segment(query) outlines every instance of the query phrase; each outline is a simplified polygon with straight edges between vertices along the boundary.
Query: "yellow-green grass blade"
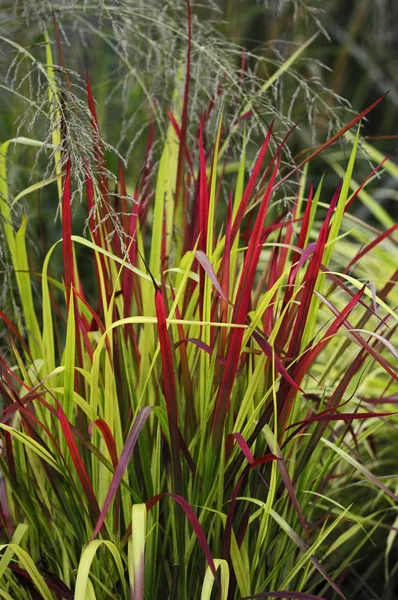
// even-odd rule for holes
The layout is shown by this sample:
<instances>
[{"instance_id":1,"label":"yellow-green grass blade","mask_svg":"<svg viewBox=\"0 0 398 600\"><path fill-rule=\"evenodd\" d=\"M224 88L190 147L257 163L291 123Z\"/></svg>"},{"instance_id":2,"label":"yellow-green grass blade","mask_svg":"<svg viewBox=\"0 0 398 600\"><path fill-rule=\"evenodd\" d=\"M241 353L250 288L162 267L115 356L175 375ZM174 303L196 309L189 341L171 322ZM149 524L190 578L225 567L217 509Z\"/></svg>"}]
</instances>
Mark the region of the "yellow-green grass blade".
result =
<instances>
[{"instance_id":1,"label":"yellow-green grass blade","mask_svg":"<svg viewBox=\"0 0 398 600\"><path fill-rule=\"evenodd\" d=\"M48 252L43 263L42 276L42 294L41 298L42 304L43 334L42 332L43 348L43 356L46 373L52 373L55 368L55 357L54 334L53 322L49 287L48 278L48 265L53 252L57 244L54 244Z\"/></svg>"},{"instance_id":2,"label":"yellow-green grass blade","mask_svg":"<svg viewBox=\"0 0 398 600\"><path fill-rule=\"evenodd\" d=\"M152 283L151 276L144 272L140 270L127 262L126 263L126 259L122 259L117 256L111 252L99 246L80 236L72 235L71 238L72 241L81 244L81 245L112 259L116 263L117 263L130 270L137 275L146 280ZM156 282L160 284L160 280Z\"/></svg>"},{"instance_id":3,"label":"yellow-green grass blade","mask_svg":"<svg viewBox=\"0 0 398 600\"><path fill-rule=\"evenodd\" d=\"M48 90L49 103L51 108L50 113L52 142L56 149L54 153L55 169L57 179L58 195L59 201L61 201L62 195L62 165L61 142L61 118L62 118L55 75L50 39L46 30L45 35L46 59L46 66L49 85Z\"/></svg>"},{"instance_id":4,"label":"yellow-green grass blade","mask_svg":"<svg viewBox=\"0 0 398 600\"><path fill-rule=\"evenodd\" d=\"M260 89L257 93L257 95L262 94L268 90L284 73L288 71L299 58L303 53L313 42L318 36L320 32L317 32L312 36L305 42L287 59L283 63L263 84ZM252 101L244 106L241 114L243 115L249 111L252 107ZM255 99L255 95L253 99Z\"/></svg>"},{"instance_id":5,"label":"yellow-green grass blade","mask_svg":"<svg viewBox=\"0 0 398 600\"><path fill-rule=\"evenodd\" d=\"M358 126L356 135L346 171L344 175L343 182L336 208L331 220L329 239L333 242L338 236L343 218L350 187L350 183L352 179L357 152L359 139L360 127ZM325 249L322 262L327 268L329 264L335 244L332 243ZM322 291L321 287L318 291Z\"/></svg>"},{"instance_id":6,"label":"yellow-green grass blade","mask_svg":"<svg viewBox=\"0 0 398 600\"><path fill-rule=\"evenodd\" d=\"M338 237L344 214L346 204L349 192L350 183L352 176L358 147L360 127L358 125L357 132L343 181L337 204L331 220L330 230L328 238L329 243L325 247L322 260L322 264L327 268L329 265L334 248ZM320 304L320 299L315 295L311 300L308 316L301 343L301 348L304 349L313 337L317 322L316 315L318 312ZM320 273L317 278L314 290L322 294L325 281L325 273Z\"/></svg>"},{"instance_id":7,"label":"yellow-green grass blade","mask_svg":"<svg viewBox=\"0 0 398 600\"><path fill-rule=\"evenodd\" d=\"M382 308L396 321L398 321L398 316L396 312L387 305L384 301L380 299L378 295L374 295L371 290L369 286L364 286L363 292L367 297L373 300ZM353 277L344 273L342 273L331 271L326 272L332 274L333 274L346 280L353 285L356 289L360 290L363 286L363 282L359 281Z\"/></svg>"},{"instance_id":8,"label":"yellow-green grass blade","mask_svg":"<svg viewBox=\"0 0 398 600\"><path fill-rule=\"evenodd\" d=\"M132 508L132 539L129 548L131 553L129 558L130 584L130 588L133 593L133 600L143 600L144 596L145 568L145 544L147 524L147 510L145 504L135 504Z\"/></svg>"},{"instance_id":9,"label":"yellow-green grass blade","mask_svg":"<svg viewBox=\"0 0 398 600\"><path fill-rule=\"evenodd\" d=\"M99 548L102 546L109 550L115 562L124 594L127 599L127 587L124 572L124 566L118 549L112 542L105 540L93 540L84 550L81 556L77 573L74 600L86 600L89 586L89 579L92 563Z\"/></svg>"},{"instance_id":10,"label":"yellow-green grass blade","mask_svg":"<svg viewBox=\"0 0 398 600\"><path fill-rule=\"evenodd\" d=\"M0 428L3 429L13 435L13 437L29 448L56 470L61 472L59 467L52 455L35 440L28 435L12 427L2 423L0 423Z\"/></svg>"},{"instance_id":11,"label":"yellow-green grass blade","mask_svg":"<svg viewBox=\"0 0 398 600\"><path fill-rule=\"evenodd\" d=\"M57 182L61 179L63 174L62 172L58 174L40 181L27 187L15 196L11 204L11 208L15 206L20 200L33 193L37 191L41 190L52 183Z\"/></svg>"},{"instance_id":12,"label":"yellow-green grass blade","mask_svg":"<svg viewBox=\"0 0 398 600\"><path fill-rule=\"evenodd\" d=\"M29 274L29 266L27 256L26 239L25 241L27 222L25 214L23 212L22 217L21 225L15 237L15 259L14 266L22 307L25 323L28 333L29 347L34 358L42 358L42 351L41 334L34 307L32 291Z\"/></svg>"},{"instance_id":13,"label":"yellow-green grass blade","mask_svg":"<svg viewBox=\"0 0 398 600\"><path fill-rule=\"evenodd\" d=\"M228 596L229 584L229 567L227 561L222 559L214 559L215 568L220 570L220 600L227 600ZM211 571L209 565L206 570L205 577L203 583L201 594L201 600L211 600L212 591L214 584L214 577Z\"/></svg>"},{"instance_id":14,"label":"yellow-green grass blade","mask_svg":"<svg viewBox=\"0 0 398 600\"><path fill-rule=\"evenodd\" d=\"M179 147L179 141L178 136L172 124L173 123L169 123L159 166L156 184L155 201L152 225L151 250L149 264L151 272L157 280L160 276L161 245L164 232L166 236L166 254L169 255L173 238L173 227L181 225L174 222L176 183L177 178ZM175 89L173 97L173 115L178 124L181 118L182 104L178 89ZM163 230L163 220L165 217L165 233ZM176 235L181 236L182 232L180 230Z\"/></svg>"},{"instance_id":15,"label":"yellow-green grass blade","mask_svg":"<svg viewBox=\"0 0 398 600\"><path fill-rule=\"evenodd\" d=\"M27 552L18 545L13 543L0 545L0 551L9 548L17 557L22 568L26 570L32 580L32 581L44 600L54 600L54 597L42 576L39 572L34 562Z\"/></svg>"},{"instance_id":16,"label":"yellow-green grass blade","mask_svg":"<svg viewBox=\"0 0 398 600\"><path fill-rule=\"evenodd\" d=\"M218 128L212 166L212 174L210 186L207 233L206 255L212 265L214 232L215 206L216 198L217 170L219 147L222 123L222 110L219 119ZM199 403L199 414L202 421L205 415L207 394L206 383L211 378L207 378L205 374L209 374L210 366L210 356L203 351L200 356ZM210 321L211 317L212 295L212 283L207 276L204 282L203 305L203 321ZM210 341L210 330L204 326L201 334L201 338L204 343L209 345Z\"/></svg>"},{"instance_id":17,"label":"yellow-green grass blade","mask_svg":"<svg viewBox=\"0 0 398 600\"><path fill-rule=\"evenodd\" d=\"M394 225L394 221L383 206L378 201L374 199L372 195L365 190L366 184L365 185L358 194L358 197L380 223L384 227L387 229ZM335 171L340 177L344 177L344 169L338 162L328 158L328 162ZM354 194L359 189L359 185L353 177L351 177L350 184L350 188ZM366 183L369 184L373 177ZM349 201L352 196L347 200Z\"/></svg>"},{"instance_id":18,"label":"yellow-green grass blade","mask_svg":"<svg viewBox=\"0 0 398 600\"><path fill-rule=\"evenodd\" d=\"M398 501L398 497L388 488L384 485L380 479L376 477L367 468L337 445L324 438L321 438L321 441L327 446L333 450L342 458L355 469L359 472L370 482L378 487L386 494L391 497L394 501Z\"/></svg>"},{"instance_id":19,"label":"yellow-green grass blade","mask_svg":"<svg viewBox=\"0 0 398 600\"><path fill-rule=\"evenodd\" d=\"M7 153L11 143L42 148L45 144L44 143L33 139L22 137L16 137L2 143L0 147L0 213L8 248L16 277L19 291L21 295L21 301L25 303L24 309L28 312L30 331L32 338L30 342L32 345L31 351L36 359L40 356L40 350L41 342L36 320L29 297L29 290L30 282L27 281L28 273L22 273L27 264L26 251L24 252L25 239L24 238L26 226L23 219L20 230L20 234L18 238L18 242L23 244L23 248L18 248L12 225L12 219L7 179ZM19 329L22 329L22 324L18 322ZM22 259L23 265L19 264Z\"/></svg>"},{"instance_id":20,"label":"yellow-green grass blade","mask_svg":"<svg viewBox=\"0 0 398 600\"><path fill-rule=\"evenodd\" d=\"M9 563L12 559L13 555L13 546L19 546L29 527L25 524L19 524L14 532L11 540L11 544L7 546L0 561L0 581L3 576L7 568Z\"/></svg>"}]
</instances>

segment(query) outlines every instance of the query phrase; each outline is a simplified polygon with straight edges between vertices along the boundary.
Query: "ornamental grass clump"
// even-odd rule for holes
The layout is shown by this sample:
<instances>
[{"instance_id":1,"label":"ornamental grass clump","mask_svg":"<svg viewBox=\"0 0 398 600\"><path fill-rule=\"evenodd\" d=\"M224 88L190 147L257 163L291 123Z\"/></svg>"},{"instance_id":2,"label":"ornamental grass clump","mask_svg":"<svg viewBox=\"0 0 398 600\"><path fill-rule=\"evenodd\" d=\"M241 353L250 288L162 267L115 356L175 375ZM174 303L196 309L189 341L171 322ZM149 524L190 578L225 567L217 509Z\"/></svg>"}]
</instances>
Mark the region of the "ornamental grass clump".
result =
<instances>
[{"instance_id":1,"label":"ornamental grass clump","mask_svg":"<svg viewBox=\"0 0 398 600\"><path fill-rule=\"evenodd\" d=\"M362 124L382 96L292 168L281 163L289 134L276 141L272 121L251 164L246 145L247 110L226 128L227 105L217 110L215 130L208 126L215 105L204 106L195 135L189 135L190 32L180 101L170 111L159 163L152 161L155 129L151 127L139 181L132 186L121 157L113 174L108 166L109 152L102 141L89 74L85 77L86 108L68 104L68 95L60 94L48 37L45 72L52 111L52 141L41 150L55 166L51 175L13 196L9 193L7 167L14 143L39 147L41 141L20 137L0 145L0 204L4 242L3 259L10 263L15 286L8 291L12 299L0 314L4 325L1 370L0 597L17 599L192 599L279 598L371 598L376 585L392 594L395 570L397 501L395 476L397 379L397 224L382 230L359 220L352 211L369 183L390 162L384 156L360 185L353 180ZM45 188L58 198L63 237L46 249L43 265L35 269L26 243L30 225L23 211L13 224L13 205ZM311 160L344 136L349 149L342 178L331 198L311 181ZM76 231L73 200L82 181L87 234ZM92 139L79 145L79 127L69 125L77 113L86 116ZM229 138L240 129L241 159L231 165L228 150ZM285 196L289 180L297 183L293 197ZM67 70L65 87L73 94ZM368 564L371 555L377 576Z\"/></svg>"}]
</instances>

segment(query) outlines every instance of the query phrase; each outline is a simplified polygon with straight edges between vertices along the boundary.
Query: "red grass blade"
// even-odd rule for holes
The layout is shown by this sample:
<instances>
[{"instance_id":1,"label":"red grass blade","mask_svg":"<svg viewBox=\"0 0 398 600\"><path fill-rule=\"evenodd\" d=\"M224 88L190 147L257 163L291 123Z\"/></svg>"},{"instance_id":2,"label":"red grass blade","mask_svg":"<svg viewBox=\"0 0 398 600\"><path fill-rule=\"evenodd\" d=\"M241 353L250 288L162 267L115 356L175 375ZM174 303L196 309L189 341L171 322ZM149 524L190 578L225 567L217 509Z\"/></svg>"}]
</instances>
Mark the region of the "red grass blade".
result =
<instances>
[{"instance_id":1,"label":"red grass blade","mask_svg":"<svg viewBox=\"0 0 398 600\"><path fill-rule=\"evenodd\" d=\"M296 428L294 432L285 443L285 445L296 436L298 432L314 422L325 422L327 423L337 421L350 422L354 420L365 420L371 418L377 418L394 416L398 412L391 412L379 413L375 412L361 413L346 413L330 414L328 410L323 413L318 414L290 425L286 429L286 431L292 428Z\"/></svg>"},{"instance_id":2,"label":"red grass blade","mask_svg":"<svg viewBox=\"0 0 398 600\"><path fill-rule=\"evenodd\" d=\"M253 337L256 341L270 362L274 361L276 371L294 388L298 391L303 392L302 388L295 381L284 366L280 358L273 351L271 346L263 336L259 332L255 331L253 333Z\"/></svg>"},{"instance_id":3,"label":"red grass blade","mask_svg":"<svg viewBox=\"0 0 398 600\"><path fill-rule=\"evenodd\" d=\"M4 312L0 310L0 319L2 319L6 325L7 329L8 329L16 336L18 340L25 352L27 356L31 358L31 355L30 350L24 340L22 335L21 334L18 329L10 319ZM9 331L6 332L9 334Z\"/></svg>"},{"instance_id":4,"label":"red grass blade","mask_svg":"<svg viewBox=\"0 0 398 600\"><path fill-rule=\"evenodd\" d=\"M174 344L175 348L179 347L187 342L193 343L195 345L199 348L204 351L211 356L213 354L214 348L206 343L199 339L193 338L183 338ZM221 355L217 354L216 359L219 363L225 366L227 362Z\"/></svg>"},{"instance_id":5,"label":"red grass blade","mask_svg":"<svg viewBox=\"0 0 398 600\"><path fill-rule=\"evenodd\" d=\"M111 431L107 423L102 419L98 419L89 424L89 434L92 435L92 431L95 425L99 428L102 434L110 455L113 466L115 470L118 464L118 459L115 441Z\"/></svg>"},{"instance_id":6,"label":"red grass blade","mask_svg":"<svg viewBox=\"0 0 398 600\"><path fill-rule=\"evenodd\" d=\"M273 125L273 121L270 126L265 140L256 161L252 172L244 192L232 227L231 238L231 245L234 241L243 219L250 199L259 176L264 158L268 148L272 133Z\"/></svg>"},{"instance_id":7,"label":"red grass blade","mask_svg":"<svg viewBox=\"0 0 398 600\"><path fill-rule=\"evenodd\" d=\"M59 34L59 30L57 21L55 13L54 6L52 8L52 12L54 28L59 57L63 70L63 74L69 90L72 94L72 88L70 80L69 75L64 58Z\"/></svg>"},{"instance_id":8,"label":"red grass blade","mask_svg":"<svg viewBox=\"0 0 398 600\"><path fill-rule=\"evenodd\" d=\"M120 157L118 157L119 182L120 187L121 209L122 215L123 231L126 232L128 231L128 215L127 194L124 174L123 169L123 165L122 161Z\"/></svg>"},{"instance_id":9,"label":"red grass blade","mask_svg":"<svg viewBox=\"0 0 398 600\"><path fill-rule=\"evenodd\" d=\"M172 112L168 109L166 111L169 119L177 136L180 143L181 143L181 129L174 116ZM190 173L191 173L192 177L194 177L194 171L192 158L190 154L189 150L186 146L185 151L185 157L187 161Z\"/></svg>"},{"instance_id":10,"label":"red grass blade","mask_svg":"<svg viewBox=\"0 0 398 600\"><path fill-rule=\"evenodd\" d=\"M89 505L91 513L94 519L98 519L100 512L93 488L82 459L76 443L68 420L60 405L58 405L58 416L65 439L73 462Z\"/></svg>"},{"instance_id":11,"label":"red grass blade","mask_svg":"<svg viewBox=\"0 0 398 600\"><path fill-rule=\"evenodd\" d=\"M320 146L286 175L279 180L275 186L275 189L281 185L308 162L327 148L341 137L345 133L353 127L380 103L386 97L389 92L387 92L379 98L367 108L358 115L353 119L333 136L323 144Z\"/></svg>"},{"instance_id":12,"label":"red grass blade","mask_svg":"<svg viewBox=\"0 0 398 600\"><path fill-rule=\"evenodd\" d=\"M160 347L163 369L163 386L166 403L170 433L171 450L172 458L172 467L176 492L181 491L181 478L180 449L178 425L178 412L174 371L170 340L167 329L165 305L161 290L158 288L155 293L155 304L158 323L158 332Z\"/></svg>"},{"instance_id":13,"label":"red grass blade","mask_svg":"<svg viewBox=\"0 0 398 600\"><path fill-rule=\"evenodd\" d=\"M113 475L111 483L105 499L104 504L98 518L91 538L94 539L101 529L109 509L111 503L120 485L123 476L127 468L129 463L140 433L154 407L144 407L139 412L131 428L126 441Z\"/></svg>"},{"instance_id":14,"label":"red grass blade","mask_svg":"<svg viewBox=\"0 0 398 600\"><path fill-rule=\"evenodd\" d=\"M382 167L385 162L389 160L392 156L392 154L390 154L383 159L370 173L365 179L354 193L349 201L346 205L343 212L347 212L348 210L370 178Z\"/></svg>"},{"instance_id":15,"label":"red grass blade","mask_svg":"<svg viewBox=\"0 0 398 600\"><path fill-rule=\"evenodd\" d=\"M261 250L260 240L264 222L273 186L280 163L280 156L278 156L275 167L262 201L250 240L243 267L238 289L234 311L233 322L237 324L245 324L250 304L252 287ZM213 415L212 430L215 440L220 439L224 425L225 418L228 411L230 398L239 362L242 341L244 332L242 328L234 328L231 334L228 350L228 360L219 390Z\"/></svg>"},{"instance_id":16,"label":"red grass blade","mask_svg":"<svg viewBox=\"0 0 398 600\"><path fill-rule=\"evenodd\" d=\"M295 357L300 351L301 342L307 320L306 316L308 313L311 302L323 255L329 232L329 224L339 197L341 186L341 182L336 190L331 202L325 219L322 225L310 264L307 269L303 282L304 288L293 331L291 337L291 341L288 352L289 357Z\"/></svg>"},{"instance_id":17,"label":"red grass blade","mask_svg":"<svg viewBox=\"0 0 398 600\"><path fill-rule=\"evenodd\" d=\"M179 495L173 493L157 494L146 502L148 512L159 500L165 496L172 498L184 511L192 527L213 575L216 579L216 570L213 558L201 525L192 508L186 500Z\"/></svg>"},{"instance_id":18,"label":"red grass blade","mask_svg":"<svg viewBox=\"0 0 398 600\"><path fill-rule=\"evenodd\" d=\"M34 585L33 584L31 576L25 569L13 564L9 564L8 566L13 572L17 579L27 592L29 589L29 594L32 600L40 600L43 596L38 594ZM72 592L66 586L56 575L52 574L48 577L43 577L50 590L57 594L57 598L62 598L66 600L73 600L74 596Z\"/></svg>"},{"instance_id":19,"label":"red grass blade","mask_svg":"<svg viewBox=\"0 0 398 600\"><path fill-rule=\"evenodd\" d=\"M225 294L219 282L218 283L217 277L209 260L206 254L200 250L196 250L195 256L202 267L209 277L217 291L223 300L228 303L228 299Z\"/></svg>"},{"instance_id":20,"label":"red grass blade","mask_svg":"<svg viewBox=\"0 0 398 600\"><path fill-rule=\"evenodd\" d=\"M398 223L396 223L387 230L383 232L362 249L350 262L346 267L345 272L347 272L351 269L352 265L359 261L361 258L376 246L385 239L390 237L398 228ZM390 238L393 240L394 242L394 238Z\"/></svg>"},{"instance_id":21,"label":"red grass blade","mask_svg":"<svg viewBox=\"0 0 398 600\"><path fill-rule=\"evenodd\" d=\"M91 86L88 70L86 68L86 84L88 104L91 117L91 122L93 133L93 143L97 166L99 173L99 183L101 192L106 196L109 191L107 180L105 176L106 168L104 160L104 154L101 141L99 128L94 99Z\"/></svg>"},{"instance_id":22,"label":"red grass blade","mask_svg":"<svg viewBox=\"0 0 398 600\"><path fill-rule=\"evenodd\" d=\"M233 433L227 435L226 442L226 446L235 440L239 446L247 461L251 464L254 462L254 458L249 447L248 446L246 441L240 433Z\"/></svg>"},{"instance_id":23,"label":"red grass blade","mask_svg":"<svg viewBox=\"0 0 398 600\"><path fill-rule=\"evenodd\" d=\"M332 324L327 330L321 341L313 348L304 354L294 369L294 372L296 381L301 382L309 367L314 361L316 357L324 348L332 336L334 336L340 328L353 308L358 304L359 300L363 293L364 288L363 286L336 318ZM295 391L289 393L287 398L282 390L283 382L278 393L280 405L280 412L281 436L286 427L289 414L290 414L292 398L294 397Z\"/></svg>"}]
</instances>

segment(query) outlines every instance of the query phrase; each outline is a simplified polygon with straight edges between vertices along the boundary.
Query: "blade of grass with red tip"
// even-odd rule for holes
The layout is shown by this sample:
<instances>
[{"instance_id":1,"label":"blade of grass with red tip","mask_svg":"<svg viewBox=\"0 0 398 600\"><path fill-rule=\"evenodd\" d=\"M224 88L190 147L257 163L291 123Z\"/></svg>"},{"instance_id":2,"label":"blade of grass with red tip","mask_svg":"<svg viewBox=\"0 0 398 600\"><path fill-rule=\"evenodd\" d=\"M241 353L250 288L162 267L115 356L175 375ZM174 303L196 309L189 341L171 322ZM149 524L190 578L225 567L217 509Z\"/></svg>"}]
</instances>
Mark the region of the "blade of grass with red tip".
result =
<instances>
[{"instance_id":1,"label":"blade of grass with red tip","mask_svg":"<svg viewBox=\"0 0 398 600\"><path fill-rule=\"evenodd\" d=\"M265 140L256 161L250 177L244 192L232 226L231 237L231 244L233 244L235 238L240 228L243 219L245 215L248 204L251 198L260 173L263 161L268 148L272 133L273 125L273 121L270 126Z\"/></svg>"},{"instance_id":2,"label":"blade of grass with red tip","mask_svg":"<svg viewBox=\"0 0 398 600\"><path fill-rule=\"evenodd\" d=\"M93 488L82 459L76 443L68 420L60 405L59 404L57 413L66 442L74 465L88 503L92 517L95 521L99 518L100 512L97 500L96 499Z\"/></svg>"},{"instance_id":3,"label":"blade of grass with red tip","mask_svg":"<svg viewBox=\"0 0 398 600\"><path fill-rule=\"evenodd\" d=\"M208 258L204 252L200 250L196 250L195 256L198 261L210 279L214 286L217 291L223 300L228 303L228 299L225 294L219 282L212 266Z\"/></svg>"},{"instance_id":4,"label":"blade of grass with red tip","mask_svg":"<svg viewBox=\"0 0 398 600\"><path fill-rule=\"evenodd\" d=\"M237 503L237 499L240 492L244 487L246 483L248 473L259 466L270 462L279 460L277 456L273 454L267 454L255 460L246 441L240 434L232 434L242 450L243 455L249 463L244 470L238 481L234 487L229 504L222 545L222 557L231 564L231 543L233 522Z\"/></svg>"},{"instance_id":5,"label":"blade of grass with red tip","mask_svg":"<svg viewBox=\"0 0 398 600\"><path fill-rule=\"evenodd\" d=\"M386 97L389 92L387 92L380 97L373 103L353 119L333 136L323 144L320 146L298 165L287 174L279 180L275 186L275 188L280 186L307 163L331 145L341 137L345 133L351 129L370 112Z\"/></svg>"},{"instance_id":6,"label":"blade of grass with red tip","mask_svg":"<svg viewBox=\"0 0 398 600\"><path fill-rule=\"evenodd\" d=\"M189 503L180 495L172 493L164 493L156 495L146 502L147 509L148 511L157 504L158 501L164 497L169 497L175 501L184 511L190 523L198 541L201 547L206 560L214 577L216 577L216 570L211 551L200 523Z\"/></svg>"},{"instance_id":7,"label":"blade of grass with red tip","mask_svg":"<svg viewBox=\"0 0 398 600\"><path fill-rule=\"evenodd\" d=\"M115 473L118 463L118 459L116 446L115 442L114 437L107 423L102 419L97 419L89 424L89 433L91 436L94 425L99 428L105 441L112 463ZM120 490L118 489L116 493L115 503L114 518L114 530L118 531L120 508Z\"/></svg>"},{"instance_id":8,"label":"blade of grass with red tip","mask_svg":"<svg viewBox=\"0 0 398 600\"><path fill-rule=\"evenodd\" d=\"M190 372L186 346L189 339L186 339L183 327L180 322L177 326L179 341L174 344L175 348L180 348L181 375L185 393L185 404L186 408L185 421L185 426L184 431L190 432L194 432L196 421L196 413L194 401L194 389L191 374ZM181 315L178 305L176 305L176 318L181 320ZM170 285L173 302L175 301L175 295L171 285Z\"/></svg>"},{"instance_id":9,"label":"blade of grass with red tip","mask_svg":"<svg viewBox=\"0 0 398 600\"><path fill-rule=\"evenodd\" d=\"M99 515L92 535L92 539L96 537L103 525L111 503L119 487L124 474L128 466L139 435L154 407L143 407L140 411L134 421L127 438L113 475L111 483L108 491L101 511Z\"/></svg>"},{"instance_id":10,"label":"blade of grass with red tip","mask_svg":"<svg viewBox=\"0 0 398 600\"><path fill-rule=\"evenodd\" d=\"M343 324L349 314L358 303L363 293L365 285L353 297L336 318L326 332L321 341L317 343L314 347L306 352L299 361L297 365L293 370L296 381L300 383L307 372L309 367L330 340L331 337L335 335ZM291 390L286 397L284 383L283 381L278 394L278 399L281 429L282 436L287 424L288 419L291 409L293 399L296 393L295 390Z\"/></svg>"},{"instance_id":11,"label":"blade of grass with red tip","mask_svg":"<svg viewBox=\"0 0 398 600\"><path fill-rule=\"evenodd\" d=\"M233 323L240 324L245 324L250 305L251 291L261 250L260 239L274 183L280 162L280 157L278 157L257 216L244 262L236 299L233 317ZM228 349L228 362L224 371L213 414L212 429L215 441L220 439L229 405L231 395L241 351L241 347L244 331L240 328L234 328L231 333Z\"/></svg>"},{"instance_id":12,"label":"blade of grass with red tip","mask_svg":"<svg viewBox=\"0 0 398 600\"><path fill-rule=\"evenodd\" d=\"M182 134L181 129L177 121L172 112L168 109L166 111L169 119L180 142L181 144L181 138ZM191 175L194 177L194 170L192 158L190 154L189 150L186 146L185 149L185 158L186 158Z\"/></svg>"},{"instance_id":13,"label":"blade of grass with red tip","mask_svg":"<svg viewBox=\"0 0 398 600\"><path fill-rule=\"evenodd\" d=\"M299 353L302 339L307 320L307 317L320 267L329 232L329 225L340 194L341 185L340 184L335 192L331 202L325 219L322 225L314 250L312 258L305 275L303 281L304 288L294 327L292 334L288 352L289 357L295 357ZM303 254L306 259L306 249ZM312 254L312 247L310 244L311 252Z\"/></svg>"},{"instance_id":14,"label":"blade of grass with red tip","mask_svg":"<svg viewBox=\"0 0 398 600\"><path fill-rule=\"evenodd\" d=\"M165 305L161 290L158 287L155 292L155 300L156 314L158 322L158 332L163 370L163 386L166 403L170 433L170 437L172 461L172 470L176 493L181 491L181 475L180 452L179 434L178 425L178 409L177 404L175 379L170 340L167 329Z\"/></svg>"}]
</instances>

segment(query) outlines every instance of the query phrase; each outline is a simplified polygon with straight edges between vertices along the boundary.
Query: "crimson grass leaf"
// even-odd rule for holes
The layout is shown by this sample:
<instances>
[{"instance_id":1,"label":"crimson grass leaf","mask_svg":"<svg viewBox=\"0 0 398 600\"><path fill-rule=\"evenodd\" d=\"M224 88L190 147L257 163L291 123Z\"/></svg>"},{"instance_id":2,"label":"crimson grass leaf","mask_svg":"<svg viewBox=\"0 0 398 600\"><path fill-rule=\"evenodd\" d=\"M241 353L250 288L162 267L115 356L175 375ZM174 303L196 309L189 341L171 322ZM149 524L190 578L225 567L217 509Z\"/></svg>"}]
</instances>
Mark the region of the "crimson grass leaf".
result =
<instances>
[{"instance_id":1,"label":"crimson grass leaf","mask_svg":"<svg viewBox=\"0 0 398 600\"><path fill-rule=\"evenodd\" d=\"M162 493L154 496L146 502L147 510L149 511L163 497L167 496L174 500L184 511L190 523L203 552L209 566L214 577L216 577L216 570L211 551L200 523L190 504L180 495L172 493Z\"/></svg>"},{"instance_id":2,"label":"crimson grass leaf","mask_svg":"<svg viewBox=\"0 0 398 600\"><path fill-rule=\"evenodd\" d=\"M155 292L155 300L156 314L158 322L158 332L162 362L163 370L163 386L167 409L170 433L170 437L172 460L172 468L176 492L180 492L181 488L181 478L180 449L178 425L178 413L175 378L170 341L167 328L165 304L161 290L158 288Z\"/></svg>"},{"instance_id":3,"label":"crimson grass leaf","mask_svg":"<svg viewBox=\"0 0 398 600\"><path fill-rule=\"evenodd\" d=\"M209 277L217 291L221 297L225 302L228 302L228 298L225 295L220 284L217 279L217 277L209 260L206 254L200 250L196 250L195 256Z\"/></svg>"},{"instance_id":4,"label":"crimson grass leaf","mask_svg":"<svg viewBox=\"0 0 398 600\"><path fill-rule=\"evenodd\" d=\"M60 405L59 404L57 414L71 457L88 503L91 512L94 519L99 518L100 512L97 500L95 496L93 488L81 456L76 443L68 420Z\"/></svg>"},{"instance_id":5,"label":"crimson grass leaf","mask_svg":"<svg viewBox=\"0 0 398 600\"><path fill-rule=\"evenodd\" d=\"M94 425L100 429L106 444L114 468L115 470L118 464L118 459L115 441L112 433L107 423L102 419L97 419L89 424L89 432L91 436Z\"/></svg>"},{"instance_id":6,"label":"crimson grass leaf","mask_svg":"<svg viewBox=\"0 0 398 600\"><path fill-rule=\"evenodd\" d=\"M250 177L241 199L241 201L232 226L231 237L231 244L233 244L246 212L249 201L252 196L253 192L259 176L266 152L267 152L272 134L273 121L270 126L266 137L256 161Z\"/></svg>"},{"instance_id":7,"label":"crimson grass leaf","mask_svg":"<svg viewBox=\"0 0 398 600\"><path fill-rule=\"evenodd\" d=\"M128 435L117 465L112 478L111 483L104 502L101 512L99 516L92 535L92 539L95 538L101 529L109 509L111 503L120 485L123 476L127 468L129 463L140 433L154 407L144 407L139 412L135 419Z\"/></svg>"},{"instance_id":8,"label":"crimson grass leaf","mask_svg":"<svg viewBox=\"0 0 398 600\"><path fill-rule=\"evenodd\" d=\"M387 96L388 92L380 97L363 111L342 128L339 131L302 161L293 169L278 181L274 188L276 188L281 185L295 173L303 167L306 163L310 161L316 156L322 152L340 138L341 136L352 128L371 111Z\"/></svg>"},{"instance_id":9,"label":"crimson grass leaf","mask_svg":"<svg viewBox=\"0 0 398 600\"><path fill-rule=\"evenodd\" d=\"M254 462L254 458L252 453L245 440L241 433L232 433L227 435L226 442L226 446L229 442L230 441L235 440L239 446L247 461L251 464Z\"/></svg>"}]
</instances>

